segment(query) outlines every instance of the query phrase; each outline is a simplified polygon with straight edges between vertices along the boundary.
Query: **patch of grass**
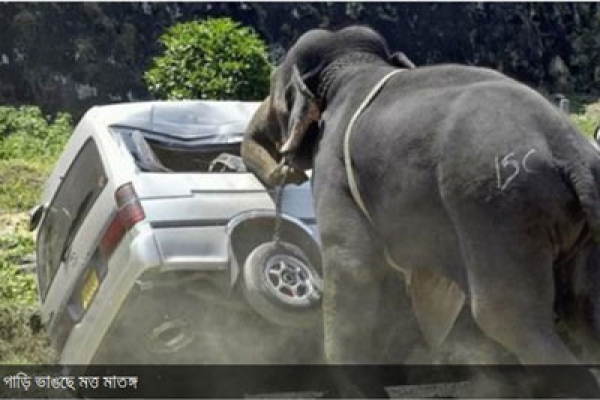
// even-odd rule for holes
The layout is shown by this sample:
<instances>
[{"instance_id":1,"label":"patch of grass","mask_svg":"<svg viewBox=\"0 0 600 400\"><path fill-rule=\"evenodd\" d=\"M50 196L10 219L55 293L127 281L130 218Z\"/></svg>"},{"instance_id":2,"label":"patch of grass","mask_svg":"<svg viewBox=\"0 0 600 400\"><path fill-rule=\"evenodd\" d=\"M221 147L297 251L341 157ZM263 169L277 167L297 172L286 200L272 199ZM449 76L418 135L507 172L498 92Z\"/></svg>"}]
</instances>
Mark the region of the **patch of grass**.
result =
<instances>
[{"instance_id":1,"label":"patch of grass","mask_svg":"<svg viewBox=\"0 0 600 400\"><path fill-rule=\"evenodd\" d=\"M59 114L54 118L44 116L38 107L0 107L0 212L12 210L24 211L35 205L40 196L43 184L64 147L73 129L71 117L67 114Z\"/></svg>"},{"instance_id":2,"label":"patch of grass","mask_svg":"<svg viewBox=\"0 0 600 400\"><path fill-rule=\"evenodd\" d=\"M35 247L33 234L28 231L28 216L25 212L38 203L46 179L63 149L73 129L70 115L60 114L53 118L45 117L38 107L0 107L0 283L0 363L19 364L52 363L55 359L42 326L37 295L37 282L34 274L23 267L31 263Z\"/></svg>"},{"instance_id":3,"label":"patch of grass","mask_svg":"<svg viewBox=\"0 0 600 400\"><path fill-rule=\"evenodd\" d=\"M600 116L594 116L587 114L571 114L571 119L580 131L586 136L590 138L592 137L595 130L600 124Z\"/></svg>"},{"instance_id":4,"label":"patch of grass","mask_svg":"<svg viewBox=\"0 0 600 400\"><path fill-rule=\"evenodd\" d=\"M34 275L22 272L9 263L0 262L0 279L3 283L0 290L0 304L28 305L33 304L37 301L37 288L36 279Z\"/></svg>"},{"instance_id":5,"label":"patch of grass","mask_svg":"<svg viewBox=\"0 0 600 400\"><path fill-rule=\"evenodd\" d=\"M40 318L35 275L22 269L22 265L32 261L30 258L35 249L33 234L27 230L28 218L27 213L2 213L0 217L0 283L0 348L0 364L27 364L50 363L54 362L56 357L50 346Z\"/></svg>"},{"instance_id":6,"label":"patch of grass","mask_svg":"<svg viewBox=\"0 0 600 400\"><path fill-rule=\"evenodd\" d=\"M20 159L0 160L0 212L19 211L24 211L28 210L36 204L39 200L44 183L49 174L54 163L49 160L42 162L34 160Z\"/></svg>"},{"instance_id":7,"label":"patch of grass","mask_svg":"<svg viewBox=\"0 0 600 400\"><path fill-rule=\"evenodd\" d=\"M18 267L28 262L27 258L35 252L35 247L33 235L26 228L27 218L27 214L18 214L10 219L7 213L0 218L0 223L5 222L4 228L0 233L0 283L0 304L31 305L35 304L37 300L37 289L35 276Z\"/></svg>"},{"instance_id":8,"label":"patch of grass","mask_svg":"<svg viewBox=\"0 0 600 400\"><path fill-rule=\"evenodd\" d=\"M38 309L34 306L2 305L0 308L0 363L7 364L46 364L56 362L56 355L49 345L49 342L42 326Z\"/></svg>"},{"instance_id":9,"label":"patch of grass","mask_svg":"<svg viewBox=\"0 0 600 400\"><path fill-rule=\"evenodd\" d=\"M571 108L571 119L578 129L587 136L591 138L595 130L600 124L600 99L597 97L578 95L580 96L569 96Z\"/></svg>"},{"instance_id":10,"label":"patch of grass","mask_svg":"<svg viewBox=\"0 0 600 400\"><path fill-rule=\"evenodd\" d=\"M9 107L0 107L0 159L53 160L61 152L73 129L72 124L72 119L69 114L60 113L53 118L43 115L38 107L24 106L19 108Z\"/></svg>"}]
</instances>

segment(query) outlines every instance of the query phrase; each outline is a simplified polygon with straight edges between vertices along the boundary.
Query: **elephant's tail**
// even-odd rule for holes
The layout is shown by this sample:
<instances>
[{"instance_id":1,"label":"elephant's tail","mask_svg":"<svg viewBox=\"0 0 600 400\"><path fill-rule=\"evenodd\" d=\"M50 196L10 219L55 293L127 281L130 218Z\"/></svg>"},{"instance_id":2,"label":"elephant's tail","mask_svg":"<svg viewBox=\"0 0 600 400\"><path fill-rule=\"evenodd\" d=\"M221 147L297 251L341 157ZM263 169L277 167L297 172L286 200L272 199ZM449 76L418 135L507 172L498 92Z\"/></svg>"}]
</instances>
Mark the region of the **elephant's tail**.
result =
<instances>
[{"instance_id":1,"label":"elephant's tail","mask_svg":"<svg viewBox=\"0 0 600 400\"><path fill-rule=\"evenodd\" d=\"M600 183L596 179L594 169L600 170L600 160L598 166L594 165L586 165L586 163L576 161L565 166L563 166L563 170L567 179L570 183L575 192L585 216L592 235L595 241L600 243L600 197L598 190Z\"/></svg>"}]
</instances>

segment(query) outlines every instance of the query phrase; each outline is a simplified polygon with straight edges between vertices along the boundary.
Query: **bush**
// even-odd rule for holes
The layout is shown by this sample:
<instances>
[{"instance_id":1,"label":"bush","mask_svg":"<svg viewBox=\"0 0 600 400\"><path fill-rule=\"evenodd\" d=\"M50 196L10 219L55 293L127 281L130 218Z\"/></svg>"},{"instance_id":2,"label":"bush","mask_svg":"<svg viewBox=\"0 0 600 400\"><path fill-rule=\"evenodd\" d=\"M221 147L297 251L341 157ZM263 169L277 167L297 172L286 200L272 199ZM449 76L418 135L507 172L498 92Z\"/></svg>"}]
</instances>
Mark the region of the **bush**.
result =
<instances>
[{"instance_id":1,"label":"bush","mask_svg":"<svg viewBox=\"0 0 600 400\"><path fill-rule=\"evenodd\" d=\"M159 99L209 99L232 100L260 100L267 96L271 66L268 61L266 45L252 29L246 28L228 18L220 18L197 22L182 23L169 28L159 39L165 49L163 54L155 59L152 67L143 75L149 90Z\"/></svg>"},{"instance_id":2,"label":"bush","mask_svg":"<svg viewBox=\"0 0 600 400\"><path fill-rule=\"evenodd\" d=\"M62 151L73 129L70 114L59 114L53 119L44 117L39 107L0 107L0 212L11 210L26 210L35 204L39 198L43 184L55 161Z\"/></svg>"},{"instance_id":3,"label":"bush","mask_svg":"<svg viewBox=\"0 0 600 400\"><path fill-rule=\"evenodd\" d=\"M52 160L58 156L63 149L73 129L70 114L60 113L52 120L44 116L38 107L25 106L20 108L8 107L0 107L0 159L4 160L11 159L23 159Z\"/></svg>"}]
</instances>

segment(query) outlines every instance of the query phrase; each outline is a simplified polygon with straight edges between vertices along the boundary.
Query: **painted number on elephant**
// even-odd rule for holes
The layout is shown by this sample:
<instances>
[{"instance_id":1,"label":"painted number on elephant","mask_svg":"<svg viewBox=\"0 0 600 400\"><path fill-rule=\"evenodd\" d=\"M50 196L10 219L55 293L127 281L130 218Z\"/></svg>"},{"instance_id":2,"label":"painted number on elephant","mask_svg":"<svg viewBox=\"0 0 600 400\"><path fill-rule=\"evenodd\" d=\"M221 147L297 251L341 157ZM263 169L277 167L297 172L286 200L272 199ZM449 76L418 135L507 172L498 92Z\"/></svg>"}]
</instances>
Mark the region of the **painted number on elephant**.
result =
<instances>
[{"instance_id":1,"label":"painted number on elephant","mask_svg":"<svg viewBox=\"0 0 600 400\"><path fill-rule=\"evenodd\" d=\"M497 185L500 190L506 189L509 185L519 174L522 170L528 173L536 172L527 165L529 157L535 153L537 149L530 149L520 160L516 157L514 151L501 158L498 155L495 160L497 180Z\"/></svg>"}]
</instances>

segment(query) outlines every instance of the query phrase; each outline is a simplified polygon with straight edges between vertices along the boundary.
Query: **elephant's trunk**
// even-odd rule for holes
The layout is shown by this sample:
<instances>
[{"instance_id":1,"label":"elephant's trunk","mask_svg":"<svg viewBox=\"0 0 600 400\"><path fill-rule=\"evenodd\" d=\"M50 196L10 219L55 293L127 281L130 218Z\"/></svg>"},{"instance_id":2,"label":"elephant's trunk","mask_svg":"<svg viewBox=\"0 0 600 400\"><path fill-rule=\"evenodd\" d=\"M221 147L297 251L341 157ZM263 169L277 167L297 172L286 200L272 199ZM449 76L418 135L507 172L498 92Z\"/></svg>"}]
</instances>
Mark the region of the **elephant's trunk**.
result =
<instances>
[{"instance_id":1,"label":"elephant's trunk","mask_svg":"<svg viewBox=\"0 0 600 400\"><path fill-rule=\"evenodd\" d=\"M241 147L241 155L249 171L253 172L258 178L266 184L271 185L271 176L273 172L277 167L281 156L277 150L275 141L272 137L275 133L269 117L270 99L268 96L256 111L247 128L244 137Z\"/></svg>"},{"instance_id":2,"label":"elephant's trunk","mask_svg":"<svg viewBox=\"0 0 600 400\"><path fill-rule=\"evenodd\" d=\"M280 132L278 128L277 122L271 111L271 102L268 96L257 110L250 122L245 133L241 148L241 155L249 171L254 173L264 184L271 187L285 183L301 184L307 180L308 178L304 172L291 166L283 164L283 157L281 153L278 149L278 144L280 137Z\"/></svg>"}]
</instances>

